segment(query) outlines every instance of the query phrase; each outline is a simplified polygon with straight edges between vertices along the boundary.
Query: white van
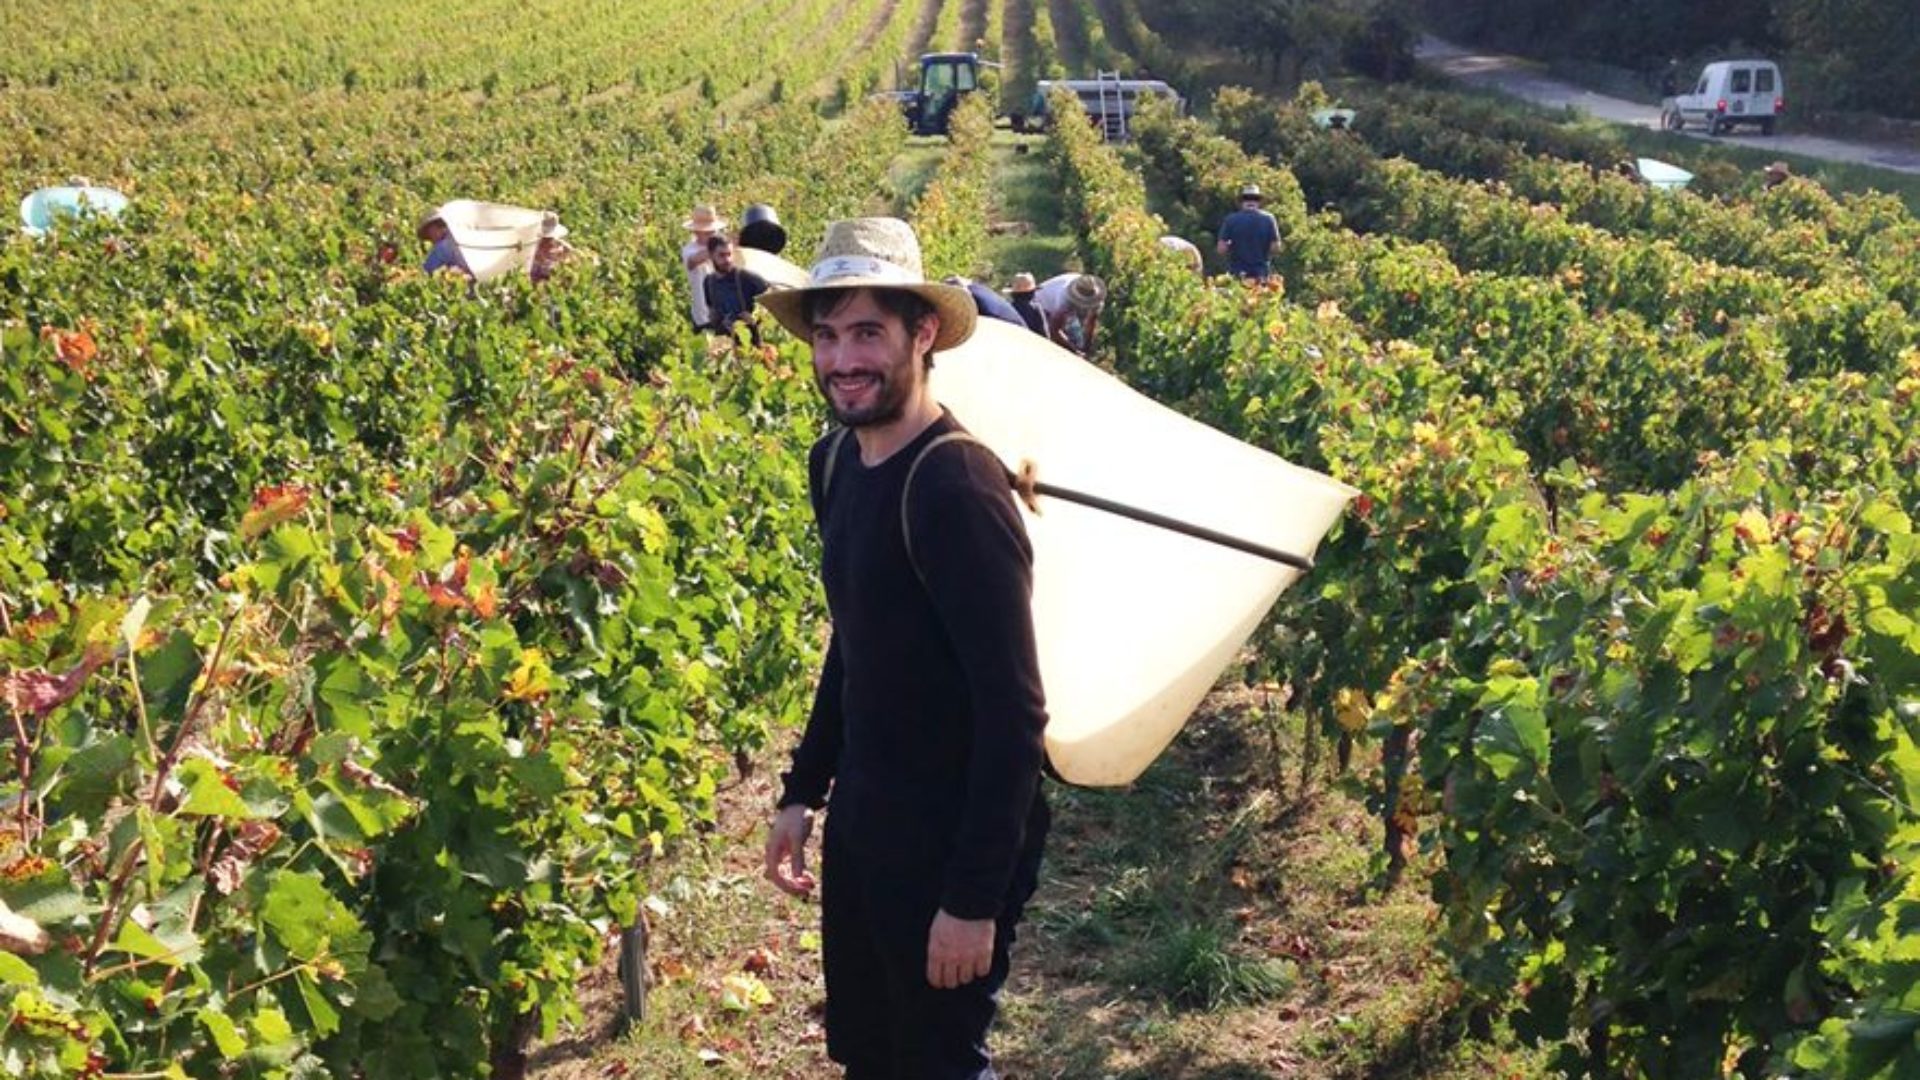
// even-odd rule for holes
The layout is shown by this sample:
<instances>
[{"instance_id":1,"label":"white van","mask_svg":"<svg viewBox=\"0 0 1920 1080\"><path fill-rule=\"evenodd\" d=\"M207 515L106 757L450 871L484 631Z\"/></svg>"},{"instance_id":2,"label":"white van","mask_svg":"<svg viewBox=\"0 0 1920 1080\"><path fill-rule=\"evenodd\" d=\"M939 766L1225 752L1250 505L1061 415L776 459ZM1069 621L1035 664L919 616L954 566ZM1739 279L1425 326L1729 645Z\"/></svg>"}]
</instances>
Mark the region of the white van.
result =
<instances>
[{"instance_id":1,"label":"white van","mask_svg":"<svg viewBox=\"0 0 1920 1080\"><path fill-rule=\"evenodd\" d=\"M1783 78L1776 64L1770 61L1757 59L1714 62L1706 65L1692 91L1663 100L1661 122L1666 130L1681 131L1691 124L1704 126L1708 134L1716 136L1738 124L1757 124L1762 134L1771 135L1775 130L1777 118L1785 112L1785 91Z\"/></svg>"}]
</instances>

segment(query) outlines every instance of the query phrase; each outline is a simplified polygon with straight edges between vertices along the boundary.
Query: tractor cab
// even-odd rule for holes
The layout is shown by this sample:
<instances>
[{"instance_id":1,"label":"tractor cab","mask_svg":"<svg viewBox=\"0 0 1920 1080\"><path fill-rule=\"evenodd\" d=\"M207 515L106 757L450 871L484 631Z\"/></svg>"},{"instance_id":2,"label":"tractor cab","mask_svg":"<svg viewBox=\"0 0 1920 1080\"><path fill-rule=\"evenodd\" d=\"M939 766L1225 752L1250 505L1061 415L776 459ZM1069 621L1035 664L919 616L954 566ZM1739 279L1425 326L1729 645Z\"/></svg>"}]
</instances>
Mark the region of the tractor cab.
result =
<instances>
[{"instance_id":1,"label":"tractor cab","mask_svg":"<svg viewBox=\"0 0 1920 1080\"><path fill-rule=\"evenodd\" d=\"M979 89L980 58L977 53L927 53L920 57L919 89L900 94L903 109L912 131L915 135L946 135L948 131L951 114L962 96Z\"/></svg>"}]
</instances>

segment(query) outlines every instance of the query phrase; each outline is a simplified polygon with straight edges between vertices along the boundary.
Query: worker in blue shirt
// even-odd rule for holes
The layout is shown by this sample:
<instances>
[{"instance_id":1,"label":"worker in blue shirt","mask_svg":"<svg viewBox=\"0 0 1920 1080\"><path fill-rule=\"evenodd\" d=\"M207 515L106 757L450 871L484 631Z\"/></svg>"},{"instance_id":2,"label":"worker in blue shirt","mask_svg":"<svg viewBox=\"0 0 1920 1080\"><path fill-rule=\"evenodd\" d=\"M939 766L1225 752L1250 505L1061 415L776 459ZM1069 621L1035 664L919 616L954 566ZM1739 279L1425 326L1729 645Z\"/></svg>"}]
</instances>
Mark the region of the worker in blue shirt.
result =
<instances>
[{"instance_id":1,"label":"worker in blue shirt","mask_svg":"<svg viewBox=\"0 0 1920 1080\"><path fill-rule=\"evenodd\" d=\"M1218 231L1217 251L1227 258L1229 272L1235 276L1264 282L1272 273L1271 258L1279 246L1280 236L1276 219L1262 208L1263 196L1257 184L1247 184L1241 191L1239 209L1226 216Z\"/></svg>"}]
</instances>

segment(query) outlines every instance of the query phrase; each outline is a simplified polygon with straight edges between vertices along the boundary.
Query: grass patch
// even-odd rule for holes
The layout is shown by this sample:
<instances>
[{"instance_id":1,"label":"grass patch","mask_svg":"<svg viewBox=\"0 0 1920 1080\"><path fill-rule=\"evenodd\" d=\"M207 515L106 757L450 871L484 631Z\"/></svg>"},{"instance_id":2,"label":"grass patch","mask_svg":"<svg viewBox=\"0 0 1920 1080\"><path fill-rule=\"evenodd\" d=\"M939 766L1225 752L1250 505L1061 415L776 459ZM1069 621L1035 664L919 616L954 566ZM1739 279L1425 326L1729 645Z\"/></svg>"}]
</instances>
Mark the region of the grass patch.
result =
<instances>
[{"instance_id":1,"label":"grass patch","mask_svg":"<svg viewBox=\"0 0 1920 1080\"><path fill-rule=\"evenodd\" d=\"M948 149L947 140L943 137L923 137L915 136L908 139L906 148L891 163L888 182L893 195L892 215L904 218L915 201L937 173Z\"/></svg>"},{"instance_id":2,"label":"grass patch","mask_svg":"<svg viewBox=\"0 0 1920 1080\"><path fill-rule=\"evenodd\" d=\"M1040 150L1045 137L1022 135L998 129L991 144L996 164L995 186L999 196L998 209L984 255L993 270L991 284L1002 289L1013 274L1026 270L1040 281L1078 265L1073 238L1064 232L1064 211L1057 179L1048 169Z\"/></svg>"},{"instance_id":3,"label":"grass patch","mask_svg":"<svg viewBox=\"0 0 1920 1080\"><path fill-rule=\"evenodd\" d=\"M1127 977L1140 989L1182 1007L1206 1010L1225 1005L1246 1005L1271 1000L1286 995L1298 982L1298 966L1289 959L1245 956L1234 944L1232 937L1216 925L1200 923L1176 927L1153 936L1139 961L1127 971Z\"/></svg>"},{"instance_id":4,"label":"grass patch","mask_svg":"<svg viewBox=\"0 0 1920 1080\"><path fill-rule=\"evenodd\" d=\"M1433 912L1421 863L1384 896L1374 884L1381 829L1361 803L1323 776L1303 798L1271 789L1272 723L1255 691L1217 695L1158 762L1133 787L1119 792L1052 788L1056 823L997 1040L1003 1071L1023 1077L1201 1078L1390 1076L1416 1080L1541 1076L1540 1056L1516 1050L1496 1026L1473 1032L1457 985L1431 943ZM1301 732L1297 719L1281 725L1280 751L1297 779Z\"/></svg>"}]
</instances>

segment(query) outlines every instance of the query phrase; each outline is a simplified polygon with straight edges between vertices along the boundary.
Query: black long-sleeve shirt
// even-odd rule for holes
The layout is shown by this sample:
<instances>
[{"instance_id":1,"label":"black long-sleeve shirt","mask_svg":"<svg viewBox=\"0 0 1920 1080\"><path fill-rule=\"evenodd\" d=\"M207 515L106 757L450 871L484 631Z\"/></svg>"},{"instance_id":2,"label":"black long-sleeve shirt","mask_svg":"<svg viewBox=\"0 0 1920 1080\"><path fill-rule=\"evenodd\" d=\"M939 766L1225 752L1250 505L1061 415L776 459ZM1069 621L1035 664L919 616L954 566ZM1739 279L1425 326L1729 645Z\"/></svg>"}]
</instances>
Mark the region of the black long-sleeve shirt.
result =
<instances>
[{"instance_id":1,"label":"black long-sleeve shirt","mask_svg":"<svg viewBox=\"0 0 1920 1080\"><path fill-rule=\"evenodd\" d=\"M823 439L810 454L811 491L823 538L823 578L834 630L809 724L788 771L780 804L824 805L831 787L831 826L855 850L890 859L906 851L931 856L943 867L941 907L958 918L997 917L1018 857L1043 839L1045 811L1039 790L1046 713L1031 619L1031 549L1000 463L987 449L971 442L944 443L926 456L914 474L906 515L913 551L907 552L901 503L907 473L930 441L963 428L945 412L928 430L875 467L862 465L856 438ZM827 490L822 492L829 449L838 455Z\"/></svg>"}]
</instances>

